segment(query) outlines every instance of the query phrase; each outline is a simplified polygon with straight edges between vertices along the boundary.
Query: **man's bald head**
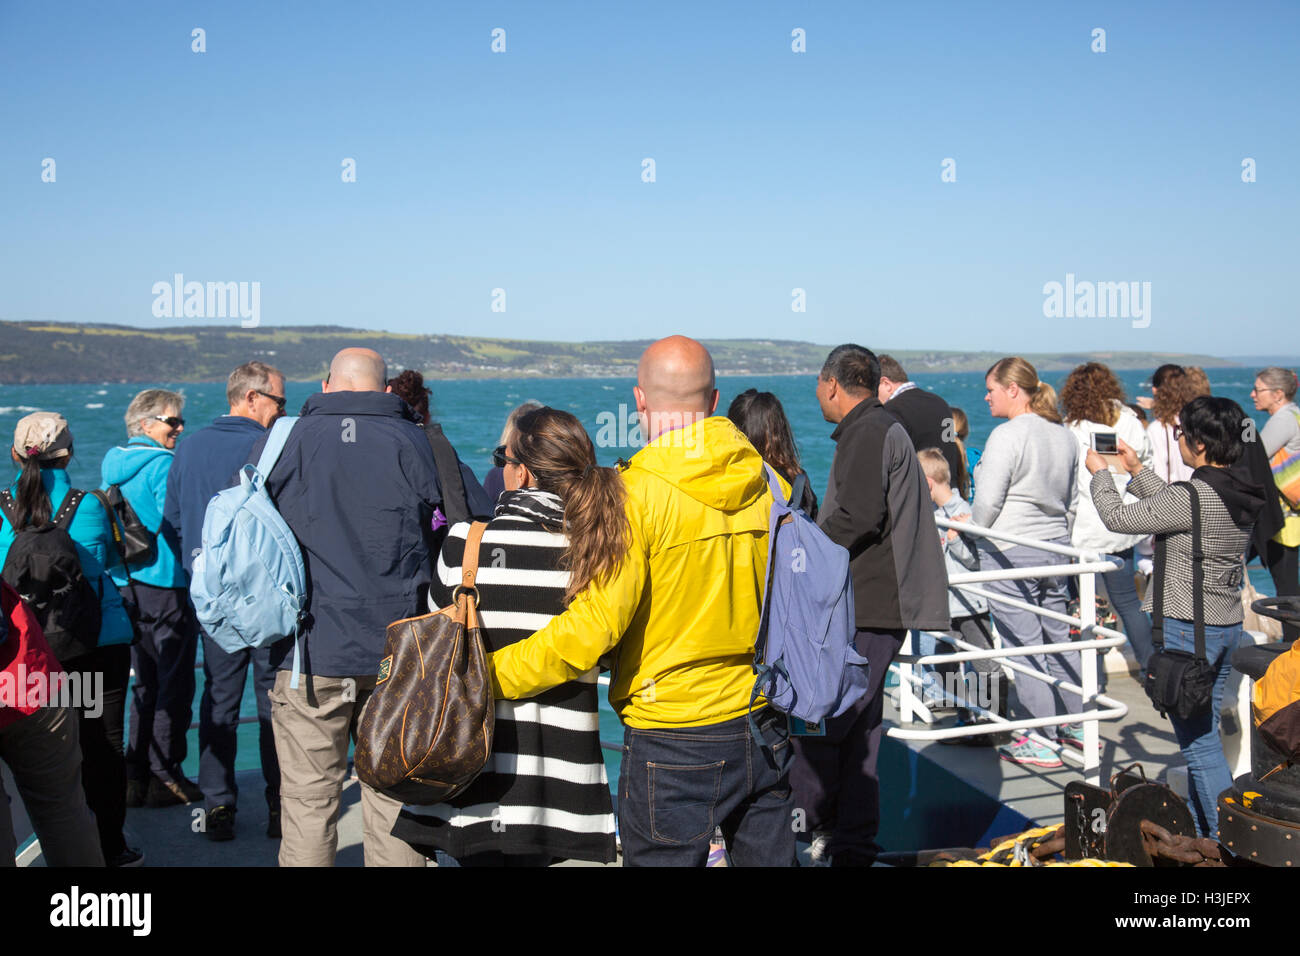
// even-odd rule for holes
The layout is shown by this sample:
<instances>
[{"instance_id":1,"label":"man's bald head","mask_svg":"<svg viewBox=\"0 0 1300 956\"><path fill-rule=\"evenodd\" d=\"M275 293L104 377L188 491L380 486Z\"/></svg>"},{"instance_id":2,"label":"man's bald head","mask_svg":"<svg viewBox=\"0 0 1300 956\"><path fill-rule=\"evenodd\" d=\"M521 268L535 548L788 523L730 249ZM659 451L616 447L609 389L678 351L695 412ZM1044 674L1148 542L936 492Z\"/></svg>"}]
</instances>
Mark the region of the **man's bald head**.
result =
<instances>
[{"instance_id":1,"label":"man's bald head","mask_svg":"<svg viewBox=\"0 0 1300 956\"><path fill-rule=\"evenodd\" d=\"M331 363L328 376L323 385L323 391L329 392L342 391L388 391L386 363L376 351L364 348L347 348L336 354Z\"/></svg>"},{"instance_id":2,"label":"man's bald head","mask_svg":"<svg viewBox=\"0 0 1300 956\"><path fill-rule=\"evenodd\" d=\"M680 424L689 424L696 419L710 415L716 407L718 398L712 358L707 349L697 341L684 336L674 335L654 343L645 350L638 365L638 382L636 391L639 412L650 417L647 439L651 440L670 427L667 422L676 421ZM656 425L657 416L666 424Z\"/></svg>"},{"instance_id":3,"label":"man's bald head","mask_svg":"<svg viewBox=\"0 0 1300 956\"><path fill-rule=\"evenodd\" d=\"M638 385L644 393L647 406L657 411L711 411L715 386L714 367L710 353L698 342L685 336L675 335L653 343L643 354L638 365Z\"/></svg>"}]
</instances>

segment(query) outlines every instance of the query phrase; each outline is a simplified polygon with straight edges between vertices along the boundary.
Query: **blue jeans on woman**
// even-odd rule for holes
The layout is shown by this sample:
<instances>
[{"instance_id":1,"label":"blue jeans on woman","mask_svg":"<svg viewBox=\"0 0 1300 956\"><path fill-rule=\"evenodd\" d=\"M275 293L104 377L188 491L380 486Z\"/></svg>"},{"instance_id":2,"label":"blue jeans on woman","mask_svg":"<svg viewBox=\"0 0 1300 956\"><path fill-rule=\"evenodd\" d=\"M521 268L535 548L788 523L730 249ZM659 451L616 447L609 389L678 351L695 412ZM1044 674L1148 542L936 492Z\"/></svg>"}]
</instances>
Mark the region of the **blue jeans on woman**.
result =
<instances>
[{"instance_id":1,"label":"blue jeans on woman","mask_svg":"<svg viewBox=\"0 0 1300 956\"><path fill-rule=\"evenodd\" d=\"M1220 710L1225 686L1231 670L1231 656L1242 636L1242 624L1224 627L1205 626L1205 656L1216 673L1210 712L1186 721L1170 715L1175 735L1189 768L1189 788L1200 836L1217 838L1217 800L1220 793L1231 786L1232 780L1219 732ZM1167 617L1164 621L1164 644L1167 649L1194 652L1195 646L1193 622Z\"/></svg>"},{"instance_id":2,"label":"blue jeans on woman","mask_svg":"<svg viewBox=\"0 0 1300 956\"><path fill-rule=\"evenodd\" d=\"M1142 601L1137 594L1134 578L1134 550L1130 548L1114 554L1125 562L1122 568L1102 575L1109 601L1122 621L1125 633L1141 671L1145 673L1147 662L1153 649L1151 620L1141 608Z\"/></svg>"}]
</instances>

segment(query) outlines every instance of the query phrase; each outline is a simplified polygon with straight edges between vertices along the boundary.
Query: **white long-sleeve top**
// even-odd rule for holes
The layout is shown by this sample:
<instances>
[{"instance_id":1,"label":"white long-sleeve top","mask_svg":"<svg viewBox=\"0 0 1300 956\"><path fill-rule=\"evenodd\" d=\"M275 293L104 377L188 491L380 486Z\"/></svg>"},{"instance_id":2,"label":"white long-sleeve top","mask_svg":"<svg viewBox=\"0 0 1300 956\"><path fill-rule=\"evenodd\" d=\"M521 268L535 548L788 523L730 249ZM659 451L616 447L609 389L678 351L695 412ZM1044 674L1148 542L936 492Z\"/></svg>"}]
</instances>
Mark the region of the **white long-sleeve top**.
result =
<instances>
[{"instance_id":1,"label":"white long-sleeve top","mask_svg":"<svg viewBox=\"0 0 1300 956\"><path fill-rule=\"evenodd\" d=\"M1090 488L1092 478L1085 465L1087 451L1091 447L1092 434L1111 431L1136 452L1144 467L1150 467L1152 462L1152 450L1147 430L1130 408L1120 405L1119 419L1114 426L1088 421L1070 422L1067 426L1080 444L1077 477L1078 485L1082 490ZM1089 494L1080 495L1070 541L1074 546L1109 553L1118 553L1133 547L1147 536L1113 532L1105 526ZM1138 498L1126 493L1129 477L1127 473L1113 467L1109 470L1125 504L1135 503Z\"/></svg>"}]
</instances>

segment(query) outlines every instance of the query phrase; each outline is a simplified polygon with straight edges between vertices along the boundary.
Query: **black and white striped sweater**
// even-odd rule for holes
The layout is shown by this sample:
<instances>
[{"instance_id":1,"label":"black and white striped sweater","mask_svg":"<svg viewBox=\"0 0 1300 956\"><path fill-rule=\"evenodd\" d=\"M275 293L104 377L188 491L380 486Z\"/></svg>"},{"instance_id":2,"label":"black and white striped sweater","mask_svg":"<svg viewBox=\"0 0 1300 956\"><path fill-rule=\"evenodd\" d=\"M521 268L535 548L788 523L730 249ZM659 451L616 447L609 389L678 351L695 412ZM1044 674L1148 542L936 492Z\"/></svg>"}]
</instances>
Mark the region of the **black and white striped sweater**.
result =
<instances>
[{"instance_id":1,"label":"black and white striped sweater","mask_svg":"<svg viewBox=\"0 0 1300 956\"><path fill-rule=\"evenodd\" d=\"M610 792L599 740L597 670L528 700L497 701L493 752L481 776L449 803L426 807L405 806L392 833L431 855L435 847L456 858L492 851L513 855L538 854L564 859L610 862L615 859L614 822ZM504 494L482 538L477 579L483 635L488 650L493 651L529 637L563 610L562 598L570 575L556 567L567 541L558 531L562 515L559 498L534 488ZM430 601L445 606L453 589L459 582L469 524L460 523L450 529L439 559Z\"/></svg>"}]
</instances>

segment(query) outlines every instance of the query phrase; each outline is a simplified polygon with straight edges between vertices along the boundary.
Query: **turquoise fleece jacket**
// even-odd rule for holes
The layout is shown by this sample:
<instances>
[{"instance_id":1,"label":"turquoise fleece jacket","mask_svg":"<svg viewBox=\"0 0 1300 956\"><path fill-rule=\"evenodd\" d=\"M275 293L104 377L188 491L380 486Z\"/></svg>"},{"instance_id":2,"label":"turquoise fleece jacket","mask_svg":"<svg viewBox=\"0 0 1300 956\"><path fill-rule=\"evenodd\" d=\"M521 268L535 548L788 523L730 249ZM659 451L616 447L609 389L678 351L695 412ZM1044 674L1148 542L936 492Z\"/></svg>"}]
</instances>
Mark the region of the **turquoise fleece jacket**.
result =
<instances>
[{"instance_id":1,"label":"turquoise fleece jacket","mask_svg":"<svg viewBox=\"0 0 1300 956\"><path fill-rule=\"evenodd\" d=\"M134 436L125 445L109 449L102 462L102 489L118 483L123 495L146 527L157 535L155 552L151 561L130 567L131 576L137 583L166 588L187 588L188 578L181 565L175 543L175 534L164 528L163 512L168 474L174 453L146 436ZM110 571L114 581L120 588L127 584L126 575L120 564Z\"/></svg>"},{"instance_id":2,"label":"turquoise fleece jacket","mask_svg":"<svg viewBox=\"0 0 1300 956\"><path fill-rule=\"evenodd\" d=\"M83 574L101 600L101 625L98 643L100 647L130 643L133 639L133 630L124 609L120 595L106 569L113 564L120 565L108 512L99 500L87 494L78 507L69 527L69 533L75 545ZM70 481L63 468L43 468L41 474L43 484L50 498L52 514L57 514L71 488ZM7 520L0 517L0 568L6 559L15 538L15 531ZM11 494L17 494L17 479L10 487Z\"/></svg>"}]
</instances>

